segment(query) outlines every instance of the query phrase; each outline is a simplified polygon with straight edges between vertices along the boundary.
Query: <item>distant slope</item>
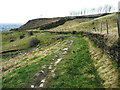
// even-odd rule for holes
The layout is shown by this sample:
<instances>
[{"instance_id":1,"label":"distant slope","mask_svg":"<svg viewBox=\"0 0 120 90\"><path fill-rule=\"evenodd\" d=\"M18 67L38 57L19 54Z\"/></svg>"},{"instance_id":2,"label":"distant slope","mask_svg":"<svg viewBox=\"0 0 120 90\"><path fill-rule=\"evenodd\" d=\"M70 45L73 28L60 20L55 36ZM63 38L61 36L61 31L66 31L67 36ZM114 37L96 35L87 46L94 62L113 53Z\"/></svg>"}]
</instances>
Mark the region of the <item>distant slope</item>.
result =
<instances>
[{"instance_id":1,"label":"distant slope","mask_svg":"<svg viewBox=\"0 0 120 90\"><path fill-rule=\"evenodd\" d=\"M47 29L59 26L60 25L65 23L66 21L71 20L82 18L88 18L86 19L91 18L97 18L108 14L94 14L96 15L92 15L78 16L73 16L63 17L49 18L41 18L30 20L25 24L19 28L17 29L20 30L27 30L34 29L38 28Z\"/></svg>"},{"instance_id":2,"label":"distant slope","mask_svg":"<svg viewBox=\"0 0 120 90\"><path fill-rule=\"evenodd\" d=\"M41 26L46 25L51 23L56 22L60 20L60 18L39 18L41 19L36 19L30 20L25 24L18 29L22 30L26 30L38 28Z\"/></svg>"}]
</instances>

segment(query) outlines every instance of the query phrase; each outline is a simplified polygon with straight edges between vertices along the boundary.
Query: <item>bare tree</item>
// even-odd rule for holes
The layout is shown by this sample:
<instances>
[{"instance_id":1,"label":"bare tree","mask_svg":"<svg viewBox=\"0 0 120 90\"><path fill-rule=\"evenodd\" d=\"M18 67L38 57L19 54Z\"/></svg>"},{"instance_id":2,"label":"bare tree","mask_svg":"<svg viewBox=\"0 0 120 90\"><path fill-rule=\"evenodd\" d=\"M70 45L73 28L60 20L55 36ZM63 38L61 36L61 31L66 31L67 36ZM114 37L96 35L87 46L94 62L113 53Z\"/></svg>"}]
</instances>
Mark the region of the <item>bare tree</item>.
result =
<instances>
[{"instance_id":1,"label":"bare tree","mask_svg":"<svg viewBox=\"0 0 120 90\"><path fill-rule=\"evenodd\" d=\"M85 16L86 12L86 9L83 9L83 13Z\"/></svg>"},{"instance_id":2,"label":"bare tree","mask_svg":"<svg viewBox=\"0 0 120 90\"><path fill-rule=\"evenodd\" d=\"M103 8L103 12L106 13L108 12L108 5L105 5Z\"/></svg>"},{"instance_id":3,"label":"bare tree","mask_svg":"<svg viewBox=\"0 0 120 90\"><path fill-rule=\"evenodd\" d=\"M99 14L101 13L102 9L102 7L99 7L98 10L97 10Z\"/></svg>"},{"instance_id":4,"label":"bare tree","mask_svg":"<svg viewBox=\"0 0 120 90\"><path fill-rule=\"evenodd\" d=\"M70 12L71 17L73 14L73 12Z\"/></svg>"},{"instance_id":5,"label":"bare tree","mask_svg":"<svg viewBox=\"0 0 120 90\"><path fill-rule=\"evenodd\" d=\"M89 13L90 14L92 14L99 13L97 14L106 13L114 12L115 8L113 6L109 5L103 5L105 6L101 6L97 8L93 8L89 10L87 9L82 9L79 11L72 11L71 10L70 15L80 16L78 15L85 15Z\"/></svg>"},{"instance_id":6,"label":"bare tree","mask_svg":"<svg viewBox=\"0 0 120 90\"><path fill-rule=\"evenodd\" d=\"M95 8L92 8L91 11L93 15L95 12Z\"/></svg>"},{"instance_id":7,"label":"bare tree","mask_svg":"<svg viewBox=\"0 0 120 90\"><path fill-rule=\"evenodd\" d=\"M109 14L110 13L112 9L112 6L109 6L108 9Z\"/></svg>"},{"instance_id":8,"label":"bare tree","mask_svg":"<svg viewBox=\"0 0 120 90\"><path fill-rule=\"evenodd\" d=\"M80 15L83 15L82 9L80 13L82 14Z\"/></svg>"},{"instance_id":9,"label":"bare tree","mask_svg":"<svg viewBox=\"0 0 120 90\"><path fill-rule=\"evenodd\" d=\"M104 12L106 13L110 13L113 7L110 5L105 5L104 8Z\"/></svg>"}]
</instances>

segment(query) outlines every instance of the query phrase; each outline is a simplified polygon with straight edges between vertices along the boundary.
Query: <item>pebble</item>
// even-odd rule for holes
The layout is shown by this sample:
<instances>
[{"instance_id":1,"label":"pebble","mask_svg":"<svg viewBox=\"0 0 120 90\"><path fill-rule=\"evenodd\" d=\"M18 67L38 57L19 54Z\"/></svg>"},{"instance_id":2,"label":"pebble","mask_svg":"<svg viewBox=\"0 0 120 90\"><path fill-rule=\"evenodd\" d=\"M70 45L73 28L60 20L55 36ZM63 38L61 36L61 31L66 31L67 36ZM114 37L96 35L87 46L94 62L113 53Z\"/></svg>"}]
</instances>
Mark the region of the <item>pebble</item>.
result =
<instances>
[{"instance_id":1,"label":"pebble","mask_svg":"<svg viewBox=\"0 0 120 90\"><path fill-rule=\"evenodd\" d=\"M19 55L22 55L24 53L19 53Z\"/></svg>"},{"instance_id":2,"label":"pebble","mask_svg":"<svg viewBox=\"0 0 120 90\"><path fill-rule=\"evenodd\" d=\"M46 68L46 65L45 65L43 66L42 67L42 68Z\"/></svg>"},{"instance_id":3,"label":"pebble","mask_svg":"<svg viewBox=\"0 0 120 90\"><path fill-rule=\"evenodd\" d=\"M39 72L44 73L44 71L42 70Z\"/></svg>"},{"instance_id":4,"label":"pebble","mask_svg":"<svg viewBox=\"0 0 120 90\"><path fill-rule=\"evenodd\" d=\"M55 73L52 73L52 77L55 77Z\"/></svg>"},{"instance_id":5,"label":"pebble","mask_svg":"<svg viewBox=\"0 0 120 90\"><path fill-rule=\"evenodd\" d=\"M51 72L54 72L54 70L51 70Z\"/></svg>"},{"instance_id":6,"label":"pebble","mask_svg":"<svg viewBox=\"0 0 120 90\"><path fill-rule=\"evenodd\" d=\"M31 88L34 88L34 85L31 85Z\"/></svg>"},{"instance_id":7,"label":"pebble","mask_svg":"<svg viewBox=\"0 0 120 90\"><path fill-rule=\"evenodd\" d=\"M52 69L52 68L51 64L48 69Z\"/></svg>"},{"instance_id":8,"label":"pebble","mask_svg":"<svg viewBox=\"0 0 120 90\"><path fill-rule=\"evenodd\" d=\"M44 79L40 81L43 82L41 83L45 82L46 79Z\"/></svg>"},{"instance_id":9,"label":"pebble","mask_svg":"<svg viewBox=\"0 0 120 90\"><path fill-rule=\"evenodd\" d=\"M55 55L56 58L59 56Z\"/></svg>"},{"instance_id":10,"label":"pebble","mask_svg":"<svg viewBox=\"0 0 120 90\"><path fill-rule=\"evenodd\" d=\"M39 87L43 87L43 83L41 83Z\"/></svg>"},{"instance_id":11,"label":"pebble","mask_svg":"<svg viewBox=\"0 0 120 90\"><path fill-rule=\"evenodd\" d=\"M61 54L67 54L67 51L65 51Z\"/></svg>"},{"instance_id":12,"label":"pebble","mask_svg":"<svg viewBox=\"0 0 120 90\"><path fill-rule=\"evenodd\" d=\"M63 58L59 58L55 63L56 66L62 59Z\"/></svg>"},{"instance_id":13,"label":"pebble","mask_svg":"<svg viewBox=\"0 0 120 90\"><path fill-rule=\"evenodd\" d=\"M67 48L62 49L65 50L65 51L69 49Z\"/></svg>"}]
</instances>

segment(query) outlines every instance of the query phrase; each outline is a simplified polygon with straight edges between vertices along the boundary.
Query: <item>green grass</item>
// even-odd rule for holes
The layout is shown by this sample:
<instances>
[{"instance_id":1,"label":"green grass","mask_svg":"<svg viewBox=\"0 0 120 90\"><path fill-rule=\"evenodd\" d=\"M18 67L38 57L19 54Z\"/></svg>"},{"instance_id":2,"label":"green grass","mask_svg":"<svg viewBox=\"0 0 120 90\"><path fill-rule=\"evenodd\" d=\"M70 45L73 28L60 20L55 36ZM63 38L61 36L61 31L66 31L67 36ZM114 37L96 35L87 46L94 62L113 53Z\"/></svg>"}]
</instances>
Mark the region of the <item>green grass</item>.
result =
<instances>
[{"instance_id":1,"label":"green grass","mask_svg":"<svg viewBox=\"0 0 120 90\"><path fill-rule=\"evenodd\" d=\"M102 84L102 81L97 74L96 70L93 65L89 53L89 49L87 45L87 43L84 38L80 36L80 37L72 39L74 40L74 43L69 50L67 54L67 55L64 56L63 59L56 67L55 74L57 75L53 78L49 78L47 85L48 88L84 88L97 88L102 87L101 82ZM31 83L33 80L33 76L38 72L41 70L46 70L47 72L48 68L42 69L41 66L45 65L49 66L51 62L55 62L50 60L57 54L53 53L52 54L47 56L44 58L40 60L39 61L39 57L35 57L30 60L37 60L37 62L30 64L15 70L9 73L3 77L3 88L17 88L30 87ZM72 36L70 35L64 35L67 36Z\"/></svg>"},{"instance_id":2,"label":"green grass","mask_svg":"<svg viewBox=\"0 0 120 90\"><path fill-rule=\"evenodd\" d=\"M9 42L9 37L10 39L12 35L10 33L11 33L16 34L18 35L14 35L15 38L19 38L19 33L21 32L13 32L7 31L9 32L2 32L5 33L9 33L8 35L6 37L5 35L7 34L3 34L4 40L3 38L3 43L8 43L2 46L2 51L5 52L6 51L17 50L19 51L13 52L9 52L4 55L6 56L3 56L3 60L5 60L9 58L13 57L17 54L21 52L24 52L32 49L38 47L40 48L48 46L50 44L54 43L54 42L58 40L56 39L60 37L63 35L59 35L47 33L34 33L34 35L32 36L27 35L28 32L24 32L23 30L23 33L26 33L25 36L26 34L25 38L16 40L13 42ZM40 42L37 46L33 47L30 47L30 41L32 37L35 37L40 40Z\"/></svg>"},{"instance_id":3,"label":"green grass","mask_svg":"<svg viewBox=\"0 0 120 90\"><path fill-rule=\"evenodd\" d=\"M55 54L54 52L50 52L52 53L50 54L49 55L44 57L45 58L41 58L41 55L40 55L36 57L36 56L31 59L30 62L32 61L36 61L28 65L26 65L9 73L3 77L3 88L9 88L7 87L12 88L19 88L26 87L30 87L31 82L30 84L30 82L33 80L33 76L38 72L41 70L45 70L40 67L44 65L48 65L53 61L51 61L53 57ZM20 63L14 64L16 65L22 63L20 62L25 62L25 59L24 59L19 62ZM61 44L63 43L65 42L61 42ZM11 66L9 67L13 67L13 65ZM56 50L58 50L57 47ZM29 64L29 61L28 62Z\"/></svg>"},{"instance_id":4,"label":"green grass","mask_svg":"<svg viewBox=\"0 0 120 90\"><path fill-rule=\"evenodd\" d=\"M53 54L46 57L41 60L40 59L37 63L33 63L29 65L27 65L19 69L15 70L12 72L3 77L3 88L9 88L7 87L12 88L17 88L30 87L30 83L33 79L33 76L38 72L41 70L44 70L40 67L43 66L45 64L49 65L51 61L49 61L53 58L54 54L53 52ZM35 58L33 59L37 59L39 58Z\"/></svg>"},{"instance_id":5,"label":"green grass","mask_svg":"<svg viewBox=\"0 0 120 90\"><path fill-rule=\"evenodd\" d=\"M117 28L116 30L112 30L117 27L117 20L116 22L117 15L115 14L111 14L109 15L103 16L98 18L92 19L77 19L70 21L68 21L64 24L54 29L49 29L55 31L60 31L62 28L62 31L66 32L73 31L83 31L90 32L94 32L96 31L92 28L95 27L97 32L100 32L100 23L102 23L103 33L105 32L106 34L106 18L108 22L109 32L110 33L112 34L113 32L116 33L117 36ZM94 25L93 23L94 21Z\"/></svg>"},{"instance_id":6,"label":"green grass","mask_svg":"<svg viewBox=\"0 0 120 90\"><path fill-rule=\"evenodd\" d=\"M88 43L89 42L85 41L85 38L80 36L77 36L77 38L74 38L74 43L67 54L67 55L64 56L62 61L56 67L55 73L55 77L53 78L49 78L47 83L46 84L48 88L99 88L101 87L102 89L103 80L100 79L95 68L93 64L93 62L89 53ZM3 48L2 46L3 51L18 50L24 49L23 51L13 52L7 53L5 57L3 57L3 60L8 60L8 59L13 57L17 54L21 52L26 52L24 51L30 50L36 48L42 48L47 46L50 44L51 44L58 40L56 39L59 37L74 36L70 34L69 35L65 35L61 34L61 35L56 34L44 33L41 30L41 33L34 33L34 35L32 36L29 35L27 31L18 32L16 31L4 31L6 32L2 32L3 37L3 41L2 42ZM37 62L25 66L15 70L14 71L9 73L5 76L3 78L3 87L5 88L9 87L10 88L17 88L30 87L30 82L32 82L33 78L34 75L42 69L41 66L45 65L49 65L51 62L51 60L55 54L55 53L52 54L47 56L41 60L39 60L39 56L37 57L32 58L31 60L37 60ZM111 15L110 15L102 17L92 20L88 21L84 20L82 21L79 19L74 20L66 22L65 24L57 27L51 30L55 30L55 29L59 31L61 30L66 31L84 31L93 32L93 27L99 28L99 24L102 20L103 26L103 31L104 33L106 29L105 26L105 20L108 19L109 25L110 30L115 33L116 33L117 27L116 29L116 24L115 15L113 14ZM34 47L30 47L29 44L30 41L32 37L36 37L36 38L40 40L40 44ZM24 34L25 36L25 38L21 39L19 37ZM12 39L15 41L11 42L10 43L10 39ZM30 30L33 31L39 31L37 30ZM95 22L95 24L92 23ZM24 61L26 60L21 60ZM114 27L114 31L113 29Z\"/></svg>"},{"instance_id":7,"label":"green grass","mask_svg":"<svg viewBox=\"0 0 120 90\"><path fill-rule=\"evenodd\" d=\"M89 54L89 49L87 45L87 43L83 37L80 37L74 40L74 44L71 48L69 52L70 52L72 53L67 53L69 54L64 57L64 61L63 59L56 68L55 72L56 76L53 78L49 79L48 84L47 82L47 87L52 88L98 88L103 87L102 85L102 81L99 77L94 66L93 67L92 61ZM74 52L74 53L71 52L75 51Z\"/></svg>"},{"instance_id":8,"label":"green grass","mask_svg":"<svg viewBox=\"0 0 120 90\"><path fill-rule=\"evenodd\" d=\"M9 36L13 36L11 35L5 36L3 33L2 37L3 35L3 43L7 43L8 42L10 43L3 45L2 48L3 50L1 51L4 51L16 50L25 49L30 47L29 44L29 43L32 37L34 37L38 38L41 42L40 41L40 46L46 45L51 43L55 41L55 38L57 38L61 35L55 35L47 33L37 33L32 36L26 36L25 38L14 41L14 42L9 42L9 39L10 38L12 38ZM4 36L8 38L6 38L4 40ZM15 38L14 34L13 37ZM18 37L20 36L15 36Z\"/></svg>"}]
</instances>

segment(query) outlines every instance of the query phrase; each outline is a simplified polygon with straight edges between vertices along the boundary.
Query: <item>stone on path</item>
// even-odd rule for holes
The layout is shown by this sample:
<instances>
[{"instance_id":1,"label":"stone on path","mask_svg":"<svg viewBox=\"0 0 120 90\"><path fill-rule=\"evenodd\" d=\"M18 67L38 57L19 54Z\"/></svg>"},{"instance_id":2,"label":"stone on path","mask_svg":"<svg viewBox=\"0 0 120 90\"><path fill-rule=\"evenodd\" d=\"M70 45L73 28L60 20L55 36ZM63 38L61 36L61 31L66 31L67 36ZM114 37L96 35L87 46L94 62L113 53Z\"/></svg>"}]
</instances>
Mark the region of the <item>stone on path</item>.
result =
<instances>
[{"instance_id":1,"label":"stone on path","mask_svg":"<svg viewBox=\"0 0 120 90\"><path fill-rule=\"evenodd\" d=\"M69 49L67 48L62 49L65 51Z\"/></svg>"},{"instance_id":2,"label":"stone on path","mask_svg":"<svg viewBox=\"0 0 120 90\"><path fill-rule=\"evenodd\" d=\"M56 59L51 59L54 61Z\"/></svg>"},{"instance_id":3,"label":"stone on path","mask_svg":"<svg viewBox=\"0 0 120 90\"><path fill-rule=\"evenodd\" d=\"M39 87L43 87L43 83L41 83Z\"/></svg>"},{"instance_id":4,"label":"stone on path","mask_svg":"<svg viewBox=\"0 0 120 90\"><path fill-rule=\"evenodd\" d=\"M67 54L67 51L65 51L61 54Z\"/></svg>"},{"instance_id":5,"label":"stone on path","mask_svg":"<svg viewBox=\"0 0 120 90\"><path fill-rule=\"evenodd\" d=\"M48 68L48 69L52 69L52 65L51 64Z\"/></svg>"},{"instance_id":6,"label":"stone on path","mask_svg":"<svg viewBox=\"0 0 120 90\"><path fill-rule=\"evenodd\" d=\"M46 65L43 65L42 68L46 68Z\"/></svg>"},{"instance_id":7,"label":"stone on path","mask_svg":"<svg viewBox=\"0 0 120 90\"><path fill-rule=\"evenodd\" d=\"M55 66L63 59L61 58L60 58L55 62Z\"/></svg>"},{"instance_id":8,"label":"stone on path","mask_svg":"<svg viewBox=\"0 0 120 90\"><path fill-rule=\"evenodd\" d=\"M54 72L54 70L51 70L51 72Z\"/></svg>"},{"instance_id":9,"label":"stone on path","mask_svg":"<svg viewBox=\"0 0 120 90\"><path fill-rule=\"evenodd\" d=\"M42 70L39 72L44 73L44 71Z\"/></svg>"},{"instance_id":10,"label":"stone on path","mask_svg":"<svg viewBox=\"0 0 120 90\"><path fill-rule=\"evenodd\" d=\"M42 79L41 81L42 83L45 82L46 79Z\"/></svg>"},{"instance_id":11,"label":"stone on path","mask_svg":"<svg viewBox=\"0 0 120 90\"><path fill-rule=\"evenodd\" d=\"M31 85L31 88L34 88L34 85Z\"/></svg>"},{"instance_id":12,"label":"stone on path","mask_svg":"<svg viewBox=\"0 0 120 90\"><path fill-rule=\"evenodd\" d=\"M52 77L55 77L55 73L52 73Z\"/></svg>"}]
</instances>

